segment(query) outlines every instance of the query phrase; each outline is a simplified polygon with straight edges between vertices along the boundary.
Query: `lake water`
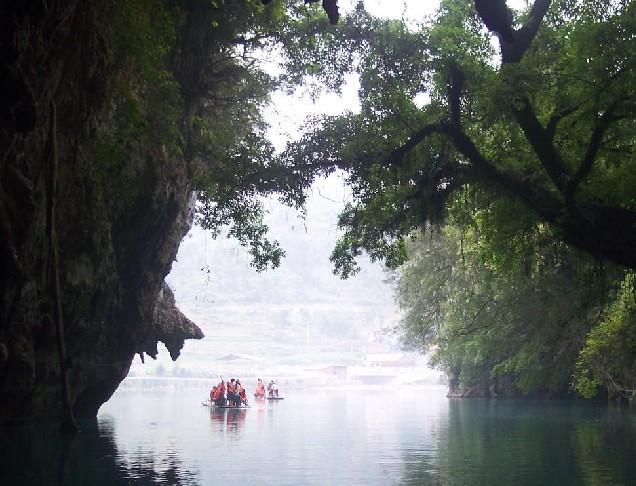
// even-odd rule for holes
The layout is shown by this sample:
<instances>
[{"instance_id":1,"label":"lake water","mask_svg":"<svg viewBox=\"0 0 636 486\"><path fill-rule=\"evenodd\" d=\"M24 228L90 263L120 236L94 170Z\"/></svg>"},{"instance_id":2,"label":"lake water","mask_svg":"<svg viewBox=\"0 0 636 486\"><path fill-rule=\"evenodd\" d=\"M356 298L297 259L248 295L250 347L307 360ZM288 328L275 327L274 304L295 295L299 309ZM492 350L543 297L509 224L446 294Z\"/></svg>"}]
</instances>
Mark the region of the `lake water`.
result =
<instances>
[{"instance_id":1,"label":"lake water","mask_svg":"<svg viewBox=\"0 0 636 486\"><path fill-rule=\"evenodd\" d=\"M167 392L120 389L101 409L96 424L82 424L86 430L64 445L52 425L0 428L0 484L17 485L217 484L328 485L598 485L636 484L636 424L633 410L577 403L492 400L446 400L442 387L404 389L397 395L388 396L388 390L289 390L283 401L256 405L247 410L212 410L201 405L207 390L171 391Z\"/></svg>"}]
</instances>

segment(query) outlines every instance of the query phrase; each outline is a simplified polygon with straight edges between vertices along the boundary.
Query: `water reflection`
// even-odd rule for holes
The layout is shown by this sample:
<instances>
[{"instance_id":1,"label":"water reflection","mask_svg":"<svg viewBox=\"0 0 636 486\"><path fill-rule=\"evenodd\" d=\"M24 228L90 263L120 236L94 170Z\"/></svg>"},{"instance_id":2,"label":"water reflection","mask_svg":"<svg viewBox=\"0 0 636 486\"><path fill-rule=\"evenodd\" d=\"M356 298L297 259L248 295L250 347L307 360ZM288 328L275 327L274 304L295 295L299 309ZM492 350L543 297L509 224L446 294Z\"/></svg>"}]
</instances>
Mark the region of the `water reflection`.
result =
<instances>
[{"instance_id":1,"label":"water reflection","mask_svg":"<svg viewBox=\"0 0 636 486\"><path fill-rule=\"evenodd\" d=\"M81 423L82 432L71 438L60 436L57 425L49 424L40 424L32 426L7 426L0 429L0 453L3 459L2 484L48 485L127 485L172 484L176 485L199 484L198 473L185 467L175 450L164 459L159 461L152 450L137 450L124 459L117 447L113 421L105 420L98 423L94 421Z\"/></svg>"},{"instance_id":2,"label":"water reflection","mask_svg":"<svg viewBox=\"0 0 636 486\"><path fill-rule=\"evenodd\" d=\"M134 393L117 397L95 423L82 425L84 432L65 443L53 425L0 428L0 452L4 465L0 478L2 484L36 485L207 484L242 481L262 484L293 485L395 485L578 485L633 484L636 476L636 422L632 411L568 403L479 400L447 400L442 393L407 395L396 401L379 400L377 393L334 391L299 395L277 404L254 405L249 409L210 409L202 407L199 395Z\"/></svg>"},{"instance_id":3,"label":"water reflection","mask_svg":"<svg viewBox=\"0 0 636 486\"><path fill-rule=\"evenodd\" d=\"M628 433L634 430L635 419L632 410L623 408L602 410L596 420L590 420L577 424L572 439L572 444L577 463L580 469L580 484L586 485L609 484L634 484L636 476L636 467L632 461L625 461L625 455L633 457L636 452L633 434Z\"/></svg>"},{"instance_id":4,"label":"water reflection","mask_svg":"<svg viewBox=\"0 0 636 486\"><path fill-rule=\"evenodd\" d=\"M217 426L217 430L221 431L225 430L231 432L237 432L244 425L247 411L249 409L220 409L210 408L210 417L212 422Z\"/></svg>"},{"instance_id":5,"label":"water reflection","mask_svg":"<svg viewBox=\"0 0 636 486\"><path fill-rule=\"evenodd\" d=\"M636 465L630 458L636 453L634 418L631 410L619 410L571 402L564 403L491 400L450 400L448 406L448 414L439 430L436 443L437 455L432 457L422 450L408 449L403 451L404 474L400 484L451 485L480 484L489 485L532 484L579 485L634 484Z\"/></svg>"}]
</instances>

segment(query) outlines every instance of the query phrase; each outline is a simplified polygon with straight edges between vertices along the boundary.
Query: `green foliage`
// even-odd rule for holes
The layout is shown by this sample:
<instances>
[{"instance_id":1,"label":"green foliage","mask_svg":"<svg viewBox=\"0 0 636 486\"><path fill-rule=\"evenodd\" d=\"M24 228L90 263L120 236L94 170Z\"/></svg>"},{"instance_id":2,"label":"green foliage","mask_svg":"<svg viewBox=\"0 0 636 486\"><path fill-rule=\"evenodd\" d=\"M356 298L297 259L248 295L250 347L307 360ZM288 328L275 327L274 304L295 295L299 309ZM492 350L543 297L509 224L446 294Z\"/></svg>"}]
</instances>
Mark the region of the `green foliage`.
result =
<instances>
[{"instance_id":1,"label":"green foliage","mask_svg":"<svg viewBox=\"0 0 636 486\"><path fill-rule=\"evenodd\" d=\"M633 273L628 273L623 281L616 300L605 313L599 325L592 330L587 337L584 346L581 350L578 358L572 386L578 393L587 398L593 397L597 393L600 386L605 385L611 390L618 384L625 388L633 389L636 384L636 295L635 291L636 277Z\"/></svg>"},{"instance_id":2,"label":"green foliage","mask_svg":"<svg viewBox=\"0 0 636 486\"><path fill-rule=\"evenodd\" d=\"M502 393L541 394L554 395L567 392L574 366L586 335L595 324L598 315L611 295L612 284L621 271L603 268L589 258L567 248L541 224L537 224L524 207L507 199L493 201L470 214L466 212L466 198L479 199L479 194L464 194L454 203L450 219L458 221L418 237L409 244L409 262L400 269L397 290L398 302L406 314L398 329L405 345L432 352L432 362L452 376L458 377L462 388L467 389L483 382L512 384L495 391ZM528 222L524 232L519 232L518 220Z\"/></svg>"},{"instance_id":3,"label":"green foliage","mask_svg":"<svg viewBox=\"0 0 636 486\"><path fill-rule=\"evenodd\" d=\"M303 168L308 159L315 174L337 167L349 171L356 209L349 208L340 220L345 233L332 257L337 271L342 277L355 272L354 257L364 251L396 262L397 248L413 229L442 222L456 192L468 188L494 195L511 194L532 211L519 226L542 220L549 226L547 230L593 254L623 264L634 264L628 248L633 245L632 225L636 199L634 143L636 99L633 57L636 27L633 2L616 2L607 8L591 1L553 2L537 33L517 63L498 58L488 32L469 1L445 0L434 17L412 31L399 21L374 19L360 6L335 29L325 29L318 19L304 19L293 25L299 35L287 53L289 70L298 75L311 76L314 83L337 89L349 72L360 76L360 113L311 120L301 140L290 144L283 158L286 164ZM517 28L529 19L528 11L515 12ZM604 241L602 250L589 239ZM514 222L506 231L514 234Z\"/></svg>"},{"instance_id":4,"label":"green foliage","mask_svg":"<svg viewBox=\"0 0 636 486\"><path fill-rule=\"evenodd\" d=\"M248 198L241 199L233 198L221 205L215 202L215 198L207 193L203 193L198 211L199 224L204 228L210 230L214 238L220 234L220 229L224 226L230 226L227 237L234 237L243 246L248 247L249 253L252 257L252 265L259 271L266 270L270 265L274 268L279 266L281 259L285 254L278 242L271 242L266 237L268 228L263 222L263 209L259 201Z\"/></svg>"},{"instance_id":5,"label":"green foliage","mask_svg":"<svg viewBox=\"0 0 636 486\"><path fill-rule=\"evenodd\" d=\"M267 227L263 222L264 211L259 197L279 193L281 200L300 208L304 200L302 177L298 172L291 171L274 157L273 147L266 137L267 124L261 114L263 106L269 101L269 93L279 84L260 67L258 49L278 48L280 41L280 31L288 20L285 2L265 8L261 2L253 0L231 2L216 2L208 13L212 29L201 34L207 37L205 65L198 83L190 89L201 97L192 113L187 152L190 156L195 187L198 191L197 222L218 237L221 226L229 226L228 236L236 238L239 243L249 249L253 266L259 271L278 266L284 253L279 244L266 239ZM183 84L191 84L192 80L188 77Z\"/></svg>"},{"instance_id":6,"label":"green foliage","mask_svg":"<svg viewBox=\"0 0 636 486\"><path fill-rule=\"evenodd\" d=\"M266 8L258 0L201 0L170 2L159 0L111 0L94 5L101 30L97 33L105 58L105 69L109 72L106 99L107 108L90 148L95 178L100 182L113 209L125 214L141 197L148 197L147 185L138 182L154 176L155 161L168 165L175 159L185 160L192 189L198 191L200 203L196 221L218 236L221 225L230 225L229 235L248 248L257 270L278 266L284 253L277 242L267 241L260 196L281 192L281 199L299 207L303 200L300 178L274 159L272 146L265 136L267 125L260 112L277 82L261 69L256 50L278 45L278 29L285 22L287 5L282 1Z\"/></svg>"}]
</instances>

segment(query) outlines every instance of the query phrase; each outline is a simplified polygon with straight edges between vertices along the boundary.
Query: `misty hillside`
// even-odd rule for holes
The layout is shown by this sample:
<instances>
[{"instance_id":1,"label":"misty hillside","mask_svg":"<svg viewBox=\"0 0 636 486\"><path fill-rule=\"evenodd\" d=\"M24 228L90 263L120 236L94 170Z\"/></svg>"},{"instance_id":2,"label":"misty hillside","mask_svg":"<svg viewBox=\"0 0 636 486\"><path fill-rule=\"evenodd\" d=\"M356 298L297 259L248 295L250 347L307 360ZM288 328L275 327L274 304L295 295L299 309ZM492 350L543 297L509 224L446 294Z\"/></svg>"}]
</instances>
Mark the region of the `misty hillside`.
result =
<instances>
[{"instance_id":1,"label":"misty hillside","mask_svg":"<svg viewBox=\"0 0 636 486\"><path fill-rule=\"evenodd\" d=\"M274 200L265 200L271 237L278 240L286 251L286 257L278 269L257 273L250 265L249 255L234 240L221 236L216 240L196 226L185 238L167 281L174 291L179 308L203 329L207 337L199 342L187 342L178 367L194 370L206 369L217 359L230 353L244 354L269 364L300 364L334 362L356 362L364 355L369 332L394 325L396 314L392 287L387 282L388 276L380 265L361 258L361 272L345 282L333 275L329 255L337 238L336 218L345 198L341 180L335 175L314 188L307 204L307 215L304 220L293 210L285 207ZM160 351L160 362L171 367L164 354Z\"/></svg>"}]
</instances>

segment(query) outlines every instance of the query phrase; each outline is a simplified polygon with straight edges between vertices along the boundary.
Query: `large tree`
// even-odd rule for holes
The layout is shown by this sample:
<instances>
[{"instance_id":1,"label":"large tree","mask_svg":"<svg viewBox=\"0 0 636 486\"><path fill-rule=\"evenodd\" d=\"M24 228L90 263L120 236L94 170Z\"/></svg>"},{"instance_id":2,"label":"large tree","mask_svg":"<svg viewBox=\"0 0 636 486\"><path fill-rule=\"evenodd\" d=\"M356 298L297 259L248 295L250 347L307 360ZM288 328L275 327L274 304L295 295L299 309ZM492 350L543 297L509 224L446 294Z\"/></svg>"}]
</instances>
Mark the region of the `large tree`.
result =
<instances>
[{"instance_id":1,"label":"large tree","mask_svg":"<svg viewBox=\"0 0 636 486\"><path fill-rule=\"evenodd\" d=\"M597 257L632 268L636 267L636 179L634 150L636 105L634 57L636 50L636 3L623 1L537 0L525 11L509 11L504 2L489 2L499 8L485 8L483 2L443 0L436 16L415 31L396 21L382 21L369 17L361 6L334 31L320 31L310 18L297 32L290 53L291 64L297 72L309 73L335 87L352 68L360 75L361 113L319 119L310 124L301 140L288 146L286 163L308 172L327 172L337 167L350 171L356 202L341 215L340 225L347 230L333 255L337 270L343 277L355 270L354 257L364 250L395 265L404 258L402 239L414 229L442 219L450 197L468 186L479 186L495 194L507 194L524 203L542 221L548 222L563 240Z\"/></svg>"}]
</instances>

